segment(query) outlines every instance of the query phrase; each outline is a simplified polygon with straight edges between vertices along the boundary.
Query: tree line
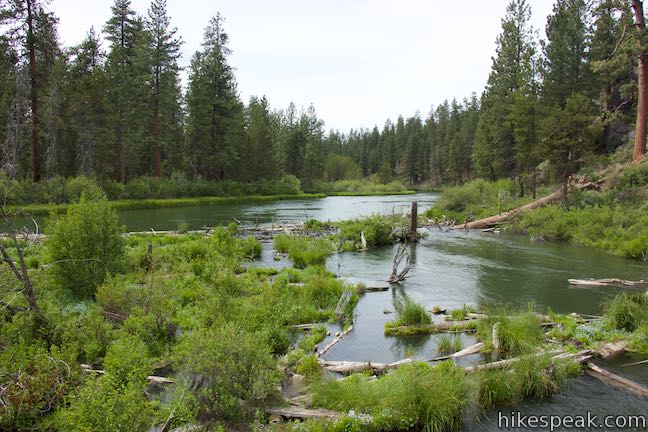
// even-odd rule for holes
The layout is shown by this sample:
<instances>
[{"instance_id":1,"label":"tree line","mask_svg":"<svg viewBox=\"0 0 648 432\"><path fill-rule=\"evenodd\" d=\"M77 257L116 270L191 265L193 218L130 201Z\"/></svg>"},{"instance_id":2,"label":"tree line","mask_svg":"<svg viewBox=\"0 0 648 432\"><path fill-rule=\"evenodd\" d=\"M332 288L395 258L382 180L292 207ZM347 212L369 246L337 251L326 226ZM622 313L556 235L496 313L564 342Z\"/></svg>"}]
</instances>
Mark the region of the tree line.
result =
<instances>
[{"instance_id":1,"label":"tree line","mask_svg":"<svg viewBox=\"0 0 648 432\"><path fill-rule=\"evenodd\" d=\"M537 174L544 161L560 182L570 176L589 154L608 154L628 140L629 133L636 128L635 160L645 153L647 100L645 30L642 3L636 0L557 0L548 18L543 38L530 24L531 10L526 0L511 0L504 17L486 87L480 96L443 102L426 114L386 122L382 128L326 132L313 106L300 110L293 104L283 110L272 109L266 97L240 98L234 71L229 62L231 51L223 17L218 14L206 25L202 46L191 58L186 89L181 85L179 60L182 44L163 0L153 0L143 17L132 8L130 0L115 0L101 33L92 28L78 46L62 48L57 35L58 20L43 0L14 0L0 5L0 135L2 175L15 179L40 179L81 175L123 182L142 176L167 177L178 172L195 179L251 181L293 175L309 186L318 182L372 176L384 183L398 178L409 183L456 184L475 177L517 179L523 194L525 185L535 188ZM110 46L102 47L102 34Z\"/></svg>"}]
</instances>

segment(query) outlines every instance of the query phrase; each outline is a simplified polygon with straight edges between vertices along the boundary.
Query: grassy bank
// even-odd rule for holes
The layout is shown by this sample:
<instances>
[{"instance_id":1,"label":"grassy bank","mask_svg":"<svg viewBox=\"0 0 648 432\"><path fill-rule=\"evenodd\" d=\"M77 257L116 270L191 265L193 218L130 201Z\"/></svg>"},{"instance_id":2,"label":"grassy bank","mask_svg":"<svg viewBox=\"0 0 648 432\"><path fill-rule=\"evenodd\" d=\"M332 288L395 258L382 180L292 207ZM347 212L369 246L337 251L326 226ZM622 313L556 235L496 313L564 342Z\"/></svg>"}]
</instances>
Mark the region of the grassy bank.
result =
<instances>
[{"instance_id":1,"label":"grassy bank","mask_svg":"<svg viewBox=\"0 0 648 432\"><path fill-rule=\"evenodd\" d=\"M239 196L198 197L186 198L158 199L146 199L138 200L132 199L111 201L111 206L116 210L125 210L148 209L183 207L228 204L255 203L269 202L283 200L318 199L327 197L325 194L310 194L302 193L294 195L261 195ZM61 213L66 211L72 204L28 204L30 205L12 206L8 206L6 210L10 213L24 212L33 215L44 215L52 213Z\"/></svg>"},{"instance_id":2,"label":"grassy bank","mask_svg":"<svg viewBox=\"0 0 648 432\"><path fill-rule=\"evenodd\" d=\"M507 231L528 235L537 240L563 241L601 249L615 255L648 261L648 162L636 165L624 165L609 168L600 191L570 190L568 200L549 205L521 214L502 227ZM463 186L449 188L443 191L443 195L433 208L424 213L426 217L432 219L451 218L461 223L467 218L480 219L516 208L531 201L531 197L515 198L515 184L509 180L501 180L494 182L475 180ZM538 192L538 197L544 196L557 187L544 187Z\"/></svg>"},{"instance_id":3,"label":"grassy bank","mask_svg":"<svg viewBox=\"0 0 648 432\"><path fill-rule=\"evenodd\" d=\"M320 182L315 184L310 188L304 190L308 192L317 192L324 193L331 196L362 196L385 195L403 195L416 193L416 191L410 190L400 181L393 181L385 184L370 180L365 179L363 180L341 180L334 182Z\"/></svg>"}]
</instances>

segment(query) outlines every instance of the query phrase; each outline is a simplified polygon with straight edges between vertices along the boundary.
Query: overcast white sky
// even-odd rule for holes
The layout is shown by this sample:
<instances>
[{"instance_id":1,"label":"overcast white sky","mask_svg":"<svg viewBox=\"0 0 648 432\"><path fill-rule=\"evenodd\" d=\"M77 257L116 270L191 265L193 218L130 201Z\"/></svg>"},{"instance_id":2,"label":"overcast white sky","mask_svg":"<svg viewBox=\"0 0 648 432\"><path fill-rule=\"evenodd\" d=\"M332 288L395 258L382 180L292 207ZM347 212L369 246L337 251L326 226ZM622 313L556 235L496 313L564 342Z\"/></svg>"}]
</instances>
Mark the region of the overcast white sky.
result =
<instances>
[{"instance_id":1,"label":"overcast white sky","mask_svg":"<svg viewBox=\"0 0 648 432\"><path fill-rule=\"evenodd\" d=\"M235 67L240 95L245 102L252 95L266 95L273 108L285 108L292 100L300 107L314 103L319 117L325 121L326 129L340 129L381 127L387 118L395 119L399 114L410 116L418 112L425 116L431 107L447 99L468 97L473 91L480 95L486 82L495 48L495 40L501 29L501 21L509 0L398 0L166 0L170 15L184 41L182 65L187 66L194 51L200 48L204 26L218 10L225 18L225 28L230 36L230 46L233 52L229 62ZM50 8L60 19L59 31L62 42L67 46L79 43L92 25L99 31L109 17L112 0L51 0ZM533 12L533 24L543 37L546 17L551 11L553 0L528 0ZM133 9L144 15L151 0L132 0Z\"/></svg>"}]
</instances>

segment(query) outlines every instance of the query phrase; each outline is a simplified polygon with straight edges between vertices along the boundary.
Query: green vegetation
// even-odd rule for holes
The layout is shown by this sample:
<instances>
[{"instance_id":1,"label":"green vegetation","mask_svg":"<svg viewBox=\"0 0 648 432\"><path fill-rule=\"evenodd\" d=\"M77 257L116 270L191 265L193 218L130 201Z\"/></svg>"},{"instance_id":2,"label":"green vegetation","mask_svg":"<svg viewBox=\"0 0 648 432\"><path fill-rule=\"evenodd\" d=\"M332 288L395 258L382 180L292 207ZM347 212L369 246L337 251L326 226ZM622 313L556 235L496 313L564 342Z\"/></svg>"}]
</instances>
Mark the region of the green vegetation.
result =
<instances>
[{"instance_id":1,"label":"green vegetation","mask_svg":"<svg viewBox=\"0 0 648 432\"><path fill-rule=\"evenodd\" d=\"M648 322L648 296L644 293L633 294L621 293L612 299L605 307L604 319L604 323L612 329L620 330L624 330L628 332L633 332Z\"/></svg>"},{"instance_id":2,"label":"green vegetation","mask_svg":"<svg viewBox=\"0 0 648 432\"><path fill-rule=\"evenodd\" d=\"M372 248L392 244L396 241L397 237L396 233L406 225L401 216L396 216L392 217L386 216L374 215L368 217L335 223L339 230L337 237L339 243L342 250L357 250L362 249L362 243L361 239L363 234L366 242L366 248Z\"/></svg>"},{"instance_id":3,"label":"green vegetation","mask_svg":"<svg viewBox=\"0 0 648 432\"><path fill-rule=\"evenodd\" d=\"M67 287L79 297L91 297L94 293L95 289L103 283L107 275L117 272L123 267L124 245L116 213L110 209L109 203L103 195L84 193L81 197L79 204L69 208L66 214L55 221L51 228L46 243L46 247L49 260L53 263L52 271L61 286Z\"/></svg>"},{"instance_id":4,"label":"green vegetation","mask_svg":"<svg viewBox=\"0 0 648 432\"><path fill-rule=\"evenodd\" d=\"M398 299L395 303L395 307L397 315L397 319L390 324L396 326L418 326L431 324L432 320L430 315L423 306L406 297L403 299Z\"/></svg>"},{"instance_id":5,"label":"green vegetation","mask_svg":"<svg viewBox=\"0 0 648 432\"><path fill-rule=\"evenodd\" d=\"M328 239L318 238L311 238L296 236L285 234L274 236L274 246L277 251L281 253L287 253L289 257L297 268L304 268L308 266L319 265L324 265L327 257L333 253L333 247L331 243Z\"/></svg>"},{"instance_id":6,"label":"green vegetation","mask_svg":"<svg viewBox=\"0 0 648 432\"><path fill-rule=\"evenodd\" d=\"M419 363L404 366L377 380L371 381L368 377L358 374L343 380L328 380L314 386L313 405L343 412L353 410L373 415L372 430L399 430L417 428L426 431L457 430L461 424L461 416L470 399L470 385L462 369L454 366L450 361L435 367Z\"/></svg>"},{"instance_id":7,"label":"green vegetation","mask_svg":"<svg viewBox=\"0 0 648 432\"><path fill-rule=\"evenodd\" d=\"M393 181L386 184L379 183L366 179L364 180L340 180L333 182L320 182L314 185L310 191L324 193L331 196L359 196L382 195L404 195L416 193L409 189L400 181Z\"/></svg>"},{"instance_id":8,"label":"green vegetation","mask_svg":"<svg viewBox=\"0 0 648 432\"><path fill-rule=\"evenodd\" d=\"M493 327L497 324L497 340L499 347L499 355L504 357L528 354L543 344L543 331L541 325L541 321L535 313L528 312L517 316L503 315L492 315L477 321L477 338L485 342L485 347L482 352L490 352L494 349L493 332Z\"/></svg>"},{"instance_id":9,"label":"green vegetation","mask_svg":"<svg viewBox=\"0 0 648 432\"><path fill-rule=\"evenodd\" d=\"M437 352L440 354L451 354L460 351L463 347L463 342L461 336L457 334L451 335L444 334L438 337Z\"/></svg>"}]
</instances>

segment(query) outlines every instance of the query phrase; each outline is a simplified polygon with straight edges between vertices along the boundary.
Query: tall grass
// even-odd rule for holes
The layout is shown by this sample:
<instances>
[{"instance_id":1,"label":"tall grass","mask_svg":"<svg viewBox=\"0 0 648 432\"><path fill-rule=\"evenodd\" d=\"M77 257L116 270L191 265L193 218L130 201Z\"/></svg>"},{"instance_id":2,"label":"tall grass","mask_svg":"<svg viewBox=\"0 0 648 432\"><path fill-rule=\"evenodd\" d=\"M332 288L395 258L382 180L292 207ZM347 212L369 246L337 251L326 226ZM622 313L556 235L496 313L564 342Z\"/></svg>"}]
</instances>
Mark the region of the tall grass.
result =
<instances>
[{"instance_id":1,"label":"tall grass","mask_svg":"<svg viewBox=\"0 0 648 432\"><path fill-rule=\"evenodd\" d=\"M491 316L478 320L477 325L477 337L486 343L483 352L488 352L494 350L493 339L493 326L499 322L499 328L497 332L500 356L516 356L529 353L542 344L543 340L543 333L540 320L536 314L529 312L521 315L512 317L508 316Z\"/></svg>"},{"instance_id":2,"label":"tall grass","mask_svg":"<svg viewBox=\"0 0 648 432\"><path fill-rule=\"evenodd\" d=\"M395 240L394 231L394 227L402 224L401 217L395 218L387 216L377 215L373 215L368 217L358 219L339 222L335 224L340 230L338 236L343 250L354 250L361 249L362 245L361 238L364 233L367 248L371 248L380 246L393 244Z\"/></svg>"},{"instance_id":3,"label":"tall grass","mask_svg":"<svg viewBox=\"0 0 648 432\"><path fill-rule=\"evenodd\" d=\"M605 306L604 321L610 328L620 330L625 330L629 332L633 332L644 324L648 322L648 294L644 293L634 293L636 294L620 293Z\"/></svg>"},{"instance_id":4,"label":"tall grass","mask_svg":"<svg viewBox=\"0 0 648 432\"><path fill-rule=\"evenodd\" d=\"M282 234L274 237L274 246L277 251L283 253L287 253L289 257L297 268L304 268L308 266L319 265L325 264L326 259L333 251L333 247L331 243L328 239L318 238L312 238Z\"/></svg>"},{"instance_id":5,"label":"tall grass","mask_svg":"<svg viewBox=\"0 0 648 432\"><path fill-rule=\"evenodd\" d=\"M379 424L382 430L407 430L414 429L432 432L460 429L462 411L470 401L470 386L467 378L462 369L455 366L450 362L445 362L435 367L420 363L403 366L392 373L373 381L366 376L358 374L343 380L329 380L313 387L313 405L343 412L354 410L373 415L374 424Z\"/></svg>"},{"instance_id":6,"label":"tall grass","mask_svg":"<svg viewBox=\"0 0 648 432\"><path fill-rule=\"evenodd\" d=\"M452 335L444 334L440 335L438 339L437 350L439 354L451 354L460 351L463 347L463 341L460 335L456 334Z\"/></svg>"},{"instance_id":7,"label":"tall grass","mask_svg":"<svg viewBox=\"0 0 648 432\"><path fill-rule=\"evenodd\" d=\"M408 298L394 302L397 315L397 319L395 325L406 326L429 325L432 321L431 316L421 304L415 302Z\"/></svg>"}]
</instances>

